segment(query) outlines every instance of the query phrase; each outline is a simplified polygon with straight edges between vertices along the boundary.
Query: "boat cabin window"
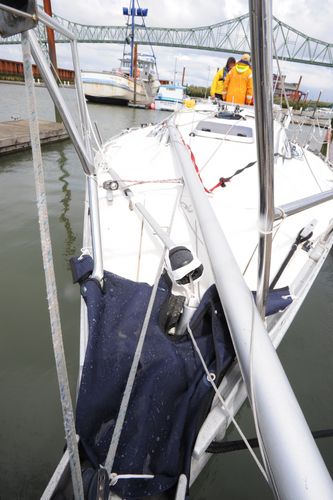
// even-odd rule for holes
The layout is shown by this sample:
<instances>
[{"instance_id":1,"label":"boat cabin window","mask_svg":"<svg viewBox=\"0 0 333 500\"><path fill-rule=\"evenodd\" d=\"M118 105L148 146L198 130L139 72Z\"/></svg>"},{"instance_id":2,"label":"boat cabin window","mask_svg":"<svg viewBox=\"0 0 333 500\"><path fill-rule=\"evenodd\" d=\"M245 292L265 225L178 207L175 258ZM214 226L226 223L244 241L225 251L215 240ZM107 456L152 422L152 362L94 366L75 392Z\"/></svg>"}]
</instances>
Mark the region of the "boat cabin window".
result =
<instances>
[{"instance_id":1,"label":"boat cabin window","mask_svg":"<svg viewBox=\"0 0 333 500\"><path fill-rule=\"evenodd\" d=\"M227 138L227 139L245 142L253 142L253 130L251 127L245 126L239 124L227 123L222 123L219 121L215 121L203 120L198 123L194 132L195 135L210 136L216 138Z\"/></svg>"}]
</instances>

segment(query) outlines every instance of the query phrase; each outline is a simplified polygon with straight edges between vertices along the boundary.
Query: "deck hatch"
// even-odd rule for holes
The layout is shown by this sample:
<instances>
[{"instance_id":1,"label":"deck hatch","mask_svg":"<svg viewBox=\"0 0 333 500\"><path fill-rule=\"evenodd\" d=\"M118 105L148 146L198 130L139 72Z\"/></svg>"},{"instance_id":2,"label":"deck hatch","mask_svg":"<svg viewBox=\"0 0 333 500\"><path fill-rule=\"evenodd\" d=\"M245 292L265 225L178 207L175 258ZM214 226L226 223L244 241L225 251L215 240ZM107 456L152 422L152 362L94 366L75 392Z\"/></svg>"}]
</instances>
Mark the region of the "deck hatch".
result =
<instances>
[{"instance_id":1,"label":"deck hatch","mask_svg":"<svg viewBox=\"0 0 333 500\"><path fill-rule=\"evenodd\" d=\"M216 138L228 138L226 139L248 142L253 142L253 129L250 127L242 125L230 123L225 123L215 120L217 121L201 120L197 125L194 131L194 135L199 135L212 136Z\"/></svg>"}]
</instances>

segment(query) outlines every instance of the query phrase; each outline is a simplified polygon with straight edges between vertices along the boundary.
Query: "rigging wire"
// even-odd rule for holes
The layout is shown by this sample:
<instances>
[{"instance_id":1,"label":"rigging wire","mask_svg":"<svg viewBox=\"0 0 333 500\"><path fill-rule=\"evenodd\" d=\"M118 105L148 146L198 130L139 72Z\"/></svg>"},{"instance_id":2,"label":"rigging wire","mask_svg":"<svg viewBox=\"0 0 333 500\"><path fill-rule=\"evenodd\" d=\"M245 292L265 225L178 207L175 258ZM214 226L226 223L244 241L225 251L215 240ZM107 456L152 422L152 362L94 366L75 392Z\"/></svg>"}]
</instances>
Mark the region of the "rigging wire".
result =
<instances>
[{"instance_id":1,"label":"rigging wire","mask_svg":"<svg viewBox=\"0 0 333 500\"><path fill-rule=\"evenodd\" d=\"M153 46L149 37L149 33L146 26L143 15L142 17L141 15L143 25L146 31L147 38L153 55L155 63L156 73L157 78L159 81L159 77L158 70L156 60L155 52L154 51ZM141 8L138 0L137 1L138 7Z\"/></svg>"},{"instance_id":2,"label":"rigging wire","mask_svg":"<svg viewBox=\"0 0 333 500\"><path fill-rule=\"evenodd\" d=\"M164 247L161 259L157 271L155 281L151 293L143 324L141 330L136 349L124 391L117 418L107 456L105 462L104 467L111 479L112 469L116 454L117 449L124 424L130 398L134 384L135 378L139 364L140 359L153 307L162 270L163 269L166 247Z\"/></svg>"},{"instance_id":3,"label":"rigging wire","mask_svg":"<svg viewBox=\"0 0 333 500\"><path fill-rule=\"evenodd\" d=\"M304 148L301 146L300 146L302 150L303 154L303 156L305 159L305 161L312 176L320 191L321 192L323 192L323 190L319 183L317 178L311 167L305 152Z\"/></svg>"},{"instance_id":4,"label":"rigging wire","mask_svg":"<svg viewBox=\"0 0 333 500\"><path fill-rule=\"evenodd\" d=\"M255 454L248 441L245 435L238 424L228 407L225 400L220 393L215 383L214 378L209 371L192 331L189 324L187 324L187 330L192 341L194 348L197 353L205 372L206 372L208 382L212 385L214 391L221 404L223 409L227 414L230 419L233 423L253 458L259 469L266 481L268 481L267 475L262 465Z\"/></svg>"},{"instance_id":5,"label":"rigging wire","mask_svg":"<svg viewBox=\"0 0 333 500\"><path fill-rule=\"evenodd\" d=\"M200 169L200 173L202 172L214 157L217 153L220 148L225 145L226 141L225 136L219 143L218 145L211 155ZM225 132L225 135L229 135L229 134L234 126L237 126L234 124L232 124L229 129Z\"/></svg>"},{"instance_id":6,"label":"rigging wire","mask_svg":"<svg viewBox=\"0 0 333 500\"><path fill-rule=\"evenodd\" d=\"M117 449L124 424L130 397L132 392L137 371L144 343L150 320L159 282L165 260L166 248L164 245L159 264L157 270L155 280L152 289L144 320L139 337L137 345L123 395L113 433L110 445L104 466L110 478L112 478L112 469L116 454ZM180 192L176 198L171 217L168 233L170 232L178 204Z\"/></svg>"}]
</instances>

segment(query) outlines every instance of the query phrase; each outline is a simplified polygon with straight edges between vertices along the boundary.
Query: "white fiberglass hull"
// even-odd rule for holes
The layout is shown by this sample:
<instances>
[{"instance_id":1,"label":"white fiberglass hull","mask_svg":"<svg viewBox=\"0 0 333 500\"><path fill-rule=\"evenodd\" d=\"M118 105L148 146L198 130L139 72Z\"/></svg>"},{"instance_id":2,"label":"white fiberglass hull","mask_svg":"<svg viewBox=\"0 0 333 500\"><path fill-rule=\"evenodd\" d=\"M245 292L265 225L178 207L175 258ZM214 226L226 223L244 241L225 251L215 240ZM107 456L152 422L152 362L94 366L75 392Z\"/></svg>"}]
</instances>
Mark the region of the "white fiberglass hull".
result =
<instances>
[{"instance_id":1,"label":"white fiberglass hull","mask_svg":"<svg viewBox=\"0 0 333 500\"><path fill-rule=\"evenodd\" d=\"M159 84L154 80L150 82L145 82L139 79L135 83L133 78L115 72L105 73L86 72L82 73L83 89L85 95L88 100L105 103L113 103L126 104L134 101L138 104L148 106L153 100Z\"/></svg>"},{"instance_id":2,"label":"white fiberglass hull","mask_svg":"<svg viewBox=\"0 0 333 500\"><path fill-rule=\"evenodd\" d=\"M140 203L175 244L190 248L204 266L202 278L194 283L191 291L193 308L214 280L214 273L190 194L173 156L167 123L130 130L106 143L96 159L104 268L127 279L154 284L164 246L154 229L133 210L133 203ZM254 118L252 108L244 109L240 121L225 120L216 116L217 108L198 105L195 109L183 109L175 115L175 125L180 132L193 169L199 177L206 195L249 289L255 291L257 282L258 210L258 186ZM274 224L271 277L275 276L301 230L313 222L313 232L306 246L300 245L277 282L277 287L289 286L293 301L285 310L267 317L267 329L275 348L279 345L319 271L332 245L333 240L332 225L333 201L329 200L279 220ZM289 203L331 190L333 186L333 173L324 162L310 152L297 147L291 149L282 125L275 123L275 207L283 207ZM228 371L221 384L220 392L228 406L228 414L224 411L216 398L196 441L192 461L191 482L195 479L209 458L206 449L213 440L223 438L232 418L248 396L236 361ZM115 184L110 191L106 187L108 182L120 179L133 194L131 200L122 192L121 183ZM82 364L87 338L87 330L83 321L81 359ZM221 253L219 266L228 266ZM85 231L89 247L88 216ZM175 286L175 291L183 292Z\"/></svg>"},{"instance_id":3,"label":"white fiberglass hull","mask_svg":"<svg viewBox=\"0 0 333 500\"><path fill-rule=\"evenodd\" d=\"M174 112L180 110L183 106L183 102L181 101L173 101L165 99L155 99L155 109L157 110Z\"/></svg>"},{"instance_id":4,"label":"white fiberglass hull","mask_svg":"<svg viewBox=\"0 0 333 500\"><path fill-rule=\"evenodd\" d=\"M184 213L183 198L187 196L184 191L179 172L175 168L168 143L162 144L168 137L166 129L153 136L156 127L133 131L107 143L100 161L111 163L123 179L136 179L140 172L140 184L133 189L139 199L149 204L148 210L156 217L161 227L171 227L171 238L186 245L202 247L202 259L206 259L204 245L198 233L193 239L193 229L188 218L191 212ZM236 177L224 188L220 187L207 195L231 246L241 269L250 288L255 290L257 277L255 250L257 243L258 188L256 166ZM102 232L105 266L108 270L115 267L129 279L142 279L149 282L153 281L154 271L151 258L158 263L159 241L144 234L144 245L140 247L140 255L130 251L124 258L124 266L120 265L122 260L116 249L123 245L133 249L137 237L141 234L141 223L131 212L126 210L126 202L118 191L114 193L114 204L108 204L105 190L100 189L101 217L110 221ZM176 115L184 140L188 143L196 165L203 165L200 174L204 187L209 190L223 177L227 178L237 170L256 158L255 142L246 142L246 138L233 137L233 141L214 137L214 132L201 131L200 136L189 137L198 121L207 118L207 113L184 109ZM317 192L329 190L333 181L332 173L320 159L306 151L302 163L299 159L283 160L278 159L276 163L276 187L275 202L276 206L282 205L295 198L300 199ZM333 207L333 201L299 213L277 224L275 243L276 250L273 254L272 275L276 273L281 262L281 256L286 254L296 231L301 229L314 218L318 219L316 233L320 234L325 228L331 215L328 206ZM308 253L303 251L288 268L277 285L282 286L290 283L308 257ZM321 176L319 181L315 181L309 167L303 172L303 162L307 164L307 156L317 165ZM120 234L124 219L131 229L117 243L108 238L108 233ZM209 274L201 279L199 287L203 290L213 281ZM173 217L172 202L176 200L179 192L183 192L180 204ZM107 169L103 168L100 183L110 177ZM219 145L219 152L209 161L210 156ZM135 261L132 273L127 261ZM122 212L122 217L116 216L117 205ZM294 167L288 167L291 161ZM331 178L326 178L326 172Z\"/></svg>"},{"instance_id":5,"label":"white fiberglass hull","mask_svg":"<svg viewBox=\"0 0 333 500\"><path fill-rule=\"evenodd\" d=\"M176 244L188 246L204 265L204 272L200 281L194 284L192 290L199 298L215 279L189 193L172 155L167 125L163 124L155 126L142 127L125 132L106 143L96 159L97 176L102 235L103 261L105 269L131 280L154 283L163 247L156 234L133 210L134 203L141 203ZM176 121L193 166L207 191L206 195L217 217L249 288L253 290L256 285L258 189L256 168L250 167L226 182L227 187L211 190L219 177L227 178L255 158L255 142L247 139L253 138L253 114L251 110L245 111L244 121L252 130L239 130L240 135L232 135L230 127L224 138L215 127L221 123L215 120L215 109L200 110L196 109L177 112ZM279 345L300 307L319 271L333 243L332 221L333 201L328 201L276 222L274 229L272 276L276 272L302 228L315 219L316 223L307 248L299 248L281 276L277 286L288 285L294 300L286 309L266 318L268 333L275 348ZM333 174L321 160L309 152L299 150L290 155L283 131L277 124L276 149L277 157L275 167L276 189L276 206L329 190L333 184ZM211 457L206 451L211 442L223 440L228 427L247 397L247 391L236 360L224 376L219 391L228 409L224 410L216 396L196 440L191 462L191 484ZM81 327L81 367L83 363L88 336L85 305L83 303ZM91 248L89 215L86 211L84 234L84 248ZM136 195L130 199L121 192L120 180ZM105 189L107 181L115 180L115 171L119 177L111 190ZM221 266L229 266L222 253ZM317 498L311 492L302 498Z\"/></svg>"}]
</instances>

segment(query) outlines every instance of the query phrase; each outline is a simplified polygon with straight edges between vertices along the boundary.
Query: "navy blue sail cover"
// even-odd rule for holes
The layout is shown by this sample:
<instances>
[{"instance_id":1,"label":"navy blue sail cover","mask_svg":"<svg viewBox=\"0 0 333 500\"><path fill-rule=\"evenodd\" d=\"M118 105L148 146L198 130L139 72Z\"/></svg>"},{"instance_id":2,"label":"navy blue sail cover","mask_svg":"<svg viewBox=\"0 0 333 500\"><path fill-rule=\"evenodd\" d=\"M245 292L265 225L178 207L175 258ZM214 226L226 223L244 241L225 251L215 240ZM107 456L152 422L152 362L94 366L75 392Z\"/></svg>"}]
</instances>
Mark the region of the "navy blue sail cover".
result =
<instances>
[{"instance_id":1,"label":"navy blue sail cover","mask_svg":"<svg viewBox=\"0 0 333 500\"><path fill-rule=\"evenodd\" d=\"M171 294L169 280L161 276L131 398L120 440L113 469L118 474L154 474L154 479L119 480L113 490L123 498L140 498L145 496L156 495L173 487L181 473L189 474L190 459L196 435L211 403L212 390L188 334L175 338L165 333L160 321L160 310ZM148 284L132 282L105 271L105 289L103 293L96 281L88 279L81 284L81 291L87 304L89 327L89 338L78 397L76 415L77 430L86 455L96 468L105 461L123 393L152 289ZM191 322L191 328L210 371L220 378L234 358L234 352L223 313L214 287L207 291Z\"/></svg>"},{"instance_id":2,"label":"navy blue sail cover","mask_svg":"<svg viewBox=\"0 0 333 500\"><path fill-rule=\"evenodd\" d=\"M188 333L178 337L167 335L160 314L171 295L171 286L167 276L161 276L134 385L118 447L113 469L118 474L153 474L154 479L139 479L119 480L113 489L122 498L140 498L172 491L181 473L189 476L191 455L197 434L211 404L213 392ZM75 280L80 281L82 294L88 309L89 336L76 410L76 426L85 454L96 469L103 464L106 458L123 394L152 289L148 284L133 282L108 272L104 273L105 287L104 292L95 280L87 278L87 270L92 262L89 256L80 261L76 258L73 264ZM219 382L235 356L224 314L214 285L207 290L191 320L191 328L210 372L214 373Z\"/></svg>"}]
</instances>

